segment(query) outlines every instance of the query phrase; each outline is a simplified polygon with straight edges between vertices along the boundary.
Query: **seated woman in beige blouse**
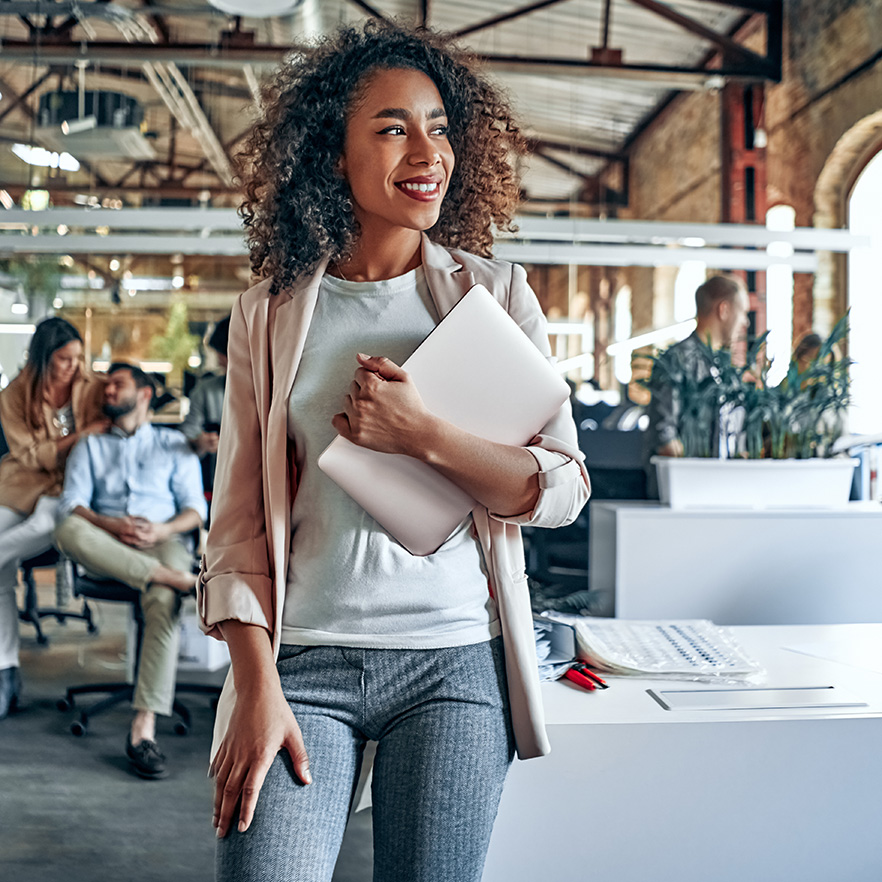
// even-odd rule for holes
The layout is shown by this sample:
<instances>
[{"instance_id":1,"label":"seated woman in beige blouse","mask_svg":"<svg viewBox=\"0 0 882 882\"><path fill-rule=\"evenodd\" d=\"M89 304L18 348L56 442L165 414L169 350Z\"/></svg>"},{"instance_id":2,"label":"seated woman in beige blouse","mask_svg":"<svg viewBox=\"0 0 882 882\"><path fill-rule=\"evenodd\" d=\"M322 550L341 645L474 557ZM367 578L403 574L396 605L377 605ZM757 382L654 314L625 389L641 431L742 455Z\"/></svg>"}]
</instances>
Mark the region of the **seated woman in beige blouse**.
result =
<instances>
[{"instance_id":1,"label":"seated woman in beige blouse","mask_svg":"<svg viewBox=\"0 0 882 882\"><path fill-rule=\"evenodd\" d=\"M18 618L15 592L19 563L50 548L67 455L81 435L106 429L108 421L102 414L103 380L88 373L82 365L83 345L78 329L65 320L54 316L40 322L30 343L27 365L0 395L0 422L10 451L0 461L0 720L16 706L20 690Z\"/></svg>"}]
</instances>

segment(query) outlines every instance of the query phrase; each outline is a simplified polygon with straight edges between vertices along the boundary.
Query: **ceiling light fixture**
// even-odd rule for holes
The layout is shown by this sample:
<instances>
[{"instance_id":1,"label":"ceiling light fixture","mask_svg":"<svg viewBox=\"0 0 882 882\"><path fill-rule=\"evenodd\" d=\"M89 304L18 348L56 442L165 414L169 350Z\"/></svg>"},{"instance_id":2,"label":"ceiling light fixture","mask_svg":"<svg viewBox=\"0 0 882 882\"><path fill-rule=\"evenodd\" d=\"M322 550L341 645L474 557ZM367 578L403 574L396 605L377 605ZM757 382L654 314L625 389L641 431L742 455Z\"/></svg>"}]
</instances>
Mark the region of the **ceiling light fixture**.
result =
<instances>
[{"instance_id":1,"label":"ceiling light fixture","mask_svg":"<svg viewBox=\"0 0 882 882\"><path fill-rule=\"evenodd\" d=\"M40 147L16 143L11 148L13 153L23 161L30 165L43 167L58 168L64 171L74 172L79 170L80 164L73 156L65 152L61 153L51 152Z\"/></svg>"},{"instance_id":2,"label":"ceiling light fixture","mask_svg":"<svg viewBox=\"0 0 882 882\"><path fill-rule=\"evenodd\" d=\"M304 0L209 0L210 4L221 11L231 15L258 18L265 18L292 14L297 8L301 6Z\"/></svg>"}]
</instances>

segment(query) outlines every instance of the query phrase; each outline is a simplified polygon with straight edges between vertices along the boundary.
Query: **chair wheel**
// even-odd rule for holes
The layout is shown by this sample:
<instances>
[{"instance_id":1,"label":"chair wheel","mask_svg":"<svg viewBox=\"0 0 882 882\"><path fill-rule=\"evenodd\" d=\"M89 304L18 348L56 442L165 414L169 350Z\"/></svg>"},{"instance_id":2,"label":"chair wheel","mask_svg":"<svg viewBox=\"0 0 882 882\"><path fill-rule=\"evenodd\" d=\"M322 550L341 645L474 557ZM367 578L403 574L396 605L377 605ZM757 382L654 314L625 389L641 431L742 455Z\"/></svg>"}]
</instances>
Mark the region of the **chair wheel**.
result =
<instances>
[{"instance_id":1,"label":"chair wheel","mask_svg":"<svg viewBox=\"0 0 882 882\"><path fill-rule=\"evenodd\" d=\"M62 712L68 712L73 709L73 701L64 698L57 700L56 705L57 709Z\"/></svg>"},{"instance_id":2,"label":"chair wheel","mask_svg":"<svg viewBox=\"0 0 882 882\"><path fill-rule=\"evenodd\" d=\"M37 644L45 646L49 644L49 639L43 634L39 634L37 637Z\"/></svg>"},{"instance_id":3,"label":"chair wheel","mask_svg":"<svg viewBox=\"0 0 882 882\"><path fill-rule=\"evenodd\" d=\"M87 632L91 634L98 633L98 627L93 623L89 621L87 628Z\"/></svg>"},{"instance_id":4,"label":"chair wheel","mask_svg":"<svg viewBox=\"0 0 882 882\"><path fill-rule=\"evenodd\" d=\"M87 731L87 727L83 722L79 721L73 721L70 726L70 730L73 735L77 737L81 737L85 735Z\"/></svg>"},{"instance_id":5,"label":"chair wheel","mask_svg":"<svg viewBox=\"0 0 882 882\"><path fill-rule=\"evenodd\" d=\"M178 721L174 723L173 729L176 734L180 736L184 736L188 735L190 730L188 725L182 721Z\"/></svg>"}]
</instances>

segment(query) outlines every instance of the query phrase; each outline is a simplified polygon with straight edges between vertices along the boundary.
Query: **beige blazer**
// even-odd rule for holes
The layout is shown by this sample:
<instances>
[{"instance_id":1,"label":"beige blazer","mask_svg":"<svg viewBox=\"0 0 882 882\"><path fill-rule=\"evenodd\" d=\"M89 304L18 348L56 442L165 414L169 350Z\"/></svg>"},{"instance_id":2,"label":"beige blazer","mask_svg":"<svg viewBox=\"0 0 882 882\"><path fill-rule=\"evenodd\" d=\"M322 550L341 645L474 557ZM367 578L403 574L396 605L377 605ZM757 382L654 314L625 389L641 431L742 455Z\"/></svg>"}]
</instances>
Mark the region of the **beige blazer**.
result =
<instances>
[{"instance_id":1,"label":"beige blazer","mask_svg":"<svg viewBox=\"0 0 882 882\"><path fill-rule=\"evenodd\" d=\"M28 406L27 375L22 371L0 394L0 425L3 429L10 452L0 460L0 503L25 515L31 514L40 496L60 496L63 483L64 469L69 450L59 456L57 442L62 439L61 427L54 422L55 412L48 402L42 402L42 424L34 430L26 411ZM71 400L76 428L81 428L101 418L105 381L104 375L94 375L81 368L74 379Z\"/></svg>"},{"instance_id":2,"label":"beige blazer","mask_svg":"<svg viewBox=\"0 0 882 882\"><path fill-rule=\"evenodd\" d=\"M272 297L267 279L241 295L234 307L230 329L227 381L209 533L197 588L198 605L204 632L220 638L217 622L232 619L263 626L272 633L274 652L279 650L290 539L290 511L298 482L287 432L287 407L324 270L325 264L301 283ZM540 464L540 495L534 511L504 520L479 507L473 515L501 620L513 723L518 754L523 759L549 752L539 685L531 613L519 523L552 527L572 522L586 502L590 487L568 401L528 447ZM545 321L522 267L440 247L422 236L423 269L438 314L443 317L476 282L486 286L545 355L550 357ZM231 670L219 702L213 754L225 731L236 698Z\"/></svg>"}]
</instances>

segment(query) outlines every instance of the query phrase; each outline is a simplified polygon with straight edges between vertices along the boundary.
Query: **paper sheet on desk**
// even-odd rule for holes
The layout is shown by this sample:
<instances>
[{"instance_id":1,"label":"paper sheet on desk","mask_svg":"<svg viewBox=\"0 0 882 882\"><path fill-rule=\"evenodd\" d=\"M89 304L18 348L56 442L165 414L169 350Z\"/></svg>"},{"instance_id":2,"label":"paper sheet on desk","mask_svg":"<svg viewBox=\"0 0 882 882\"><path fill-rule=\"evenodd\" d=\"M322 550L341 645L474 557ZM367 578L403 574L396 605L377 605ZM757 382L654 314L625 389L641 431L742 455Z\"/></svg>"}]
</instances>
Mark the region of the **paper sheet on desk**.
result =
<instances>
[{"instance_id":1,"label":"paper sheet on desk","mask_svg":"<svg viewBox=\"0 0 882 882\"><path fill-rule=\"evenodd\" d=\"M828 640L782 647L786 650L871 671L882 674L882 645L879 645L878 636L874 633L865 635L851 635L837 639Z\"/></svg>"}]
</instances>

